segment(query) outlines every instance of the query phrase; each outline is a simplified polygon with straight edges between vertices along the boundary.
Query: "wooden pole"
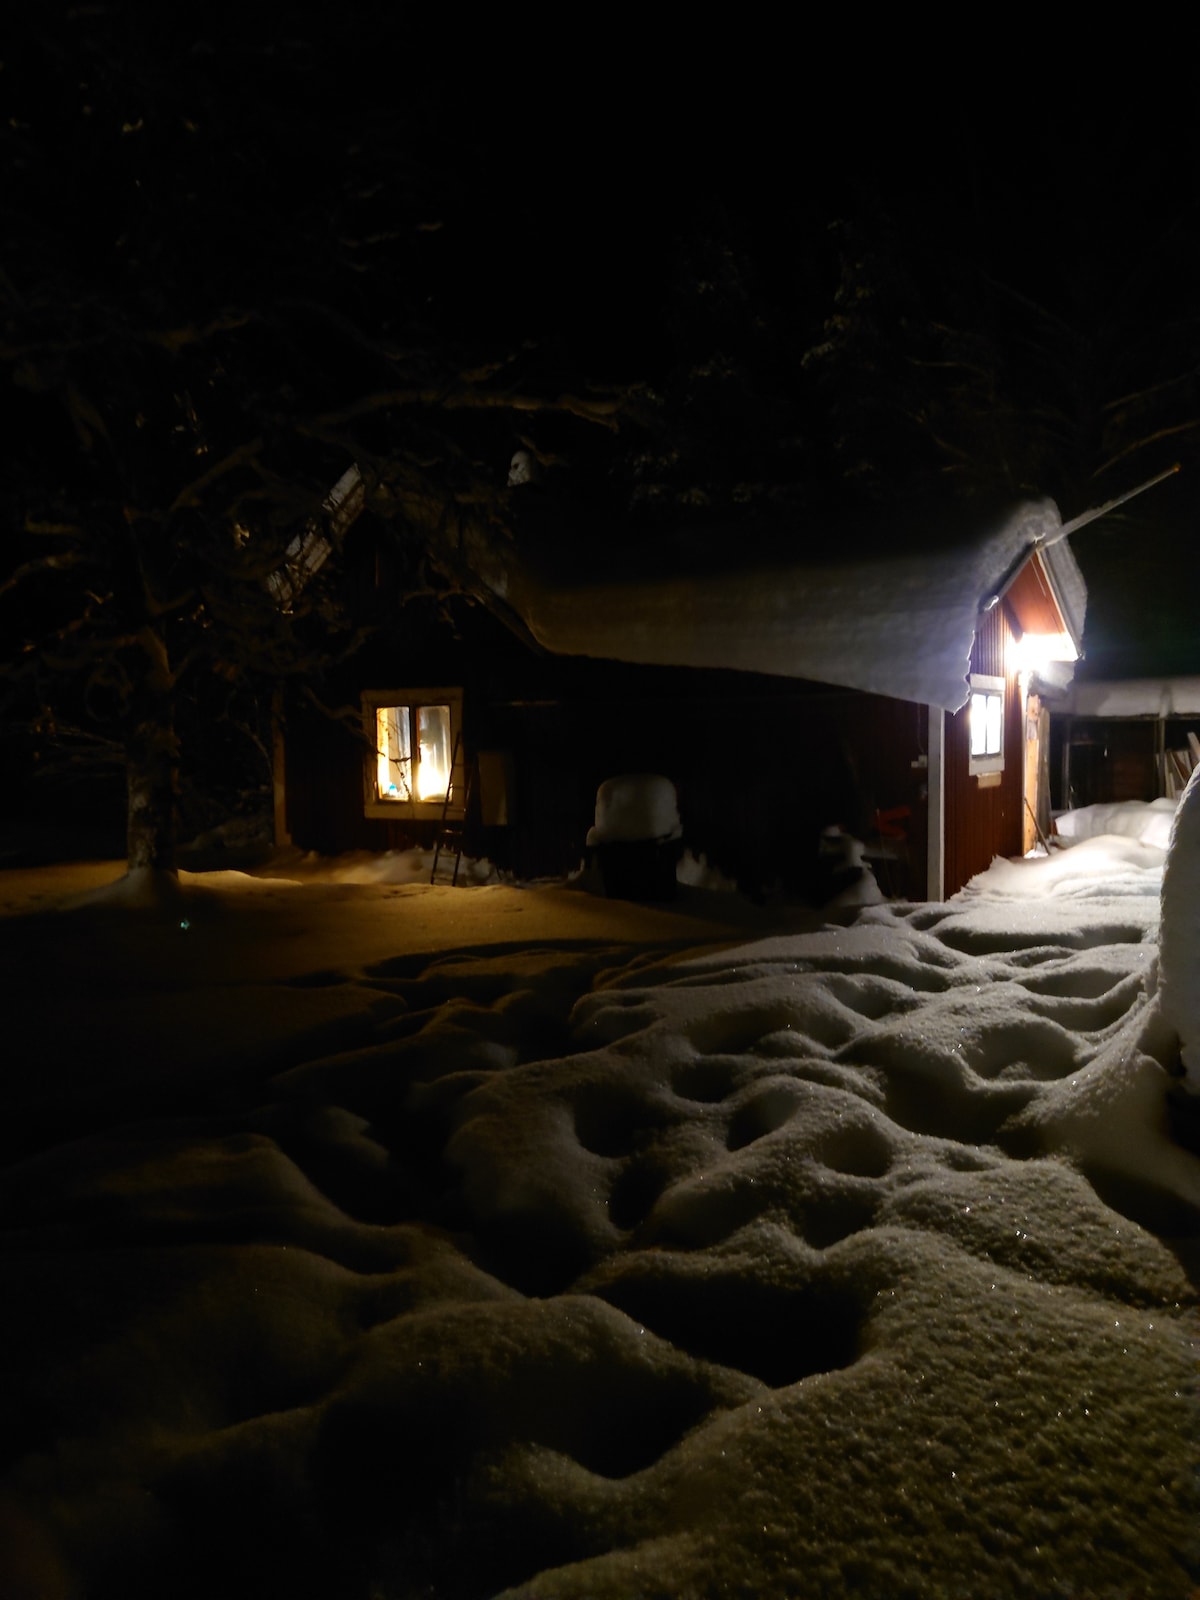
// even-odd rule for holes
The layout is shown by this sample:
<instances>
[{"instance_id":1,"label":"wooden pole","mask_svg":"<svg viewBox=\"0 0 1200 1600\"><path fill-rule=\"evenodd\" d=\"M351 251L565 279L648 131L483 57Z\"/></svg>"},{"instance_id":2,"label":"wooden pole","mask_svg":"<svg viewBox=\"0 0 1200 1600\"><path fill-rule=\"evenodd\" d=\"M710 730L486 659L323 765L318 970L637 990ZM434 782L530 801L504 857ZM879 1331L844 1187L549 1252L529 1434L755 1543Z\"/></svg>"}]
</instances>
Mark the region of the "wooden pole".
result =
<instances>
[{"instance_id":1,"label":"wooden pole","mask_svg":"<svg viewBox=\"0 0 1200 1600\"><path fill-rule=\"evenodd\" d=\"M1051 546L1092 521L1099 518L1181 470L1181 463L1176 463L1140 485L1092 510L1073 518L1040 543L1040 548Z\"/></svg>"}]
</instances>

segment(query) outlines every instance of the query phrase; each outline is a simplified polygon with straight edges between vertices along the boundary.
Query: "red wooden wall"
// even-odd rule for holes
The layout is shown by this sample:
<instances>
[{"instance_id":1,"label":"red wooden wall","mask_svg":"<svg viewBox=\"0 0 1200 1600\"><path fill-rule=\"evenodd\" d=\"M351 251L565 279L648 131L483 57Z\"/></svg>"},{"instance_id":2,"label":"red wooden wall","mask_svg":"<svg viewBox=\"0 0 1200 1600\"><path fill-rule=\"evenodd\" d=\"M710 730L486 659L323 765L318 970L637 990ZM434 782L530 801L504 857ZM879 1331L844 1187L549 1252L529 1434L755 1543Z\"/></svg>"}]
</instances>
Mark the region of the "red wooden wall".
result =
<instances>
[{"instance_id":1,"label":"red wooden wall","mask_svg":"<svg viewBox=\"0 0 1200 1600\"><path fill-rule=\"evenodd\" d=\"M1013 856L1021 854L1025 731L1021 711L1019 688L1015 674L1006 671L1006 648L1013 634L1004 605L998 605L980 619L969 670L1005 679L1004 767L998 786L990 786L969 772L969 715L966 707L946 718L945 779L945 895L952 895L974 875L987 869L995 856Z\"/></svg>"}]
</instances>

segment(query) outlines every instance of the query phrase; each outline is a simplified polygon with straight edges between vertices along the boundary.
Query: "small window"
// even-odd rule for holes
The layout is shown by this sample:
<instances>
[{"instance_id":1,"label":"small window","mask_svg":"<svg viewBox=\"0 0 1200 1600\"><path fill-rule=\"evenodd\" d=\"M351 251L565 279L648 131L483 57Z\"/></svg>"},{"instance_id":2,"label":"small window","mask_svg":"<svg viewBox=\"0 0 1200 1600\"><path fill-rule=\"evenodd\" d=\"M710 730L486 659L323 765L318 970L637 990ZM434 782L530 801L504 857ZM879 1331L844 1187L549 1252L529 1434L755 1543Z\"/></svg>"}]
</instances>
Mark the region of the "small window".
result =
<instances>
[{"instance_id":1,"label":"small window","mask_svg":"<svg viewBox=\"0 0 1200 1600\"><path fill-rule=\"evenodd\" d=\"M370 691L363 696L364 732L371 746L365 777L365 809L367 816L382 817L401 815L414 818L462 815L461 690L418 690Z\"/></svg>"},{"instance_id":2,"label":"small window","mask_svg":"<svg viewBox=\"0 0 1200 1600\"><path fill-rule=\"evenodd\" d=\"M969 731L969 772L975 775L1001 772L1005 766L1003 749L1005 684L1004 678L973 674L970 678L970 695L968 705Z\"/></svg>"}]
</instances>

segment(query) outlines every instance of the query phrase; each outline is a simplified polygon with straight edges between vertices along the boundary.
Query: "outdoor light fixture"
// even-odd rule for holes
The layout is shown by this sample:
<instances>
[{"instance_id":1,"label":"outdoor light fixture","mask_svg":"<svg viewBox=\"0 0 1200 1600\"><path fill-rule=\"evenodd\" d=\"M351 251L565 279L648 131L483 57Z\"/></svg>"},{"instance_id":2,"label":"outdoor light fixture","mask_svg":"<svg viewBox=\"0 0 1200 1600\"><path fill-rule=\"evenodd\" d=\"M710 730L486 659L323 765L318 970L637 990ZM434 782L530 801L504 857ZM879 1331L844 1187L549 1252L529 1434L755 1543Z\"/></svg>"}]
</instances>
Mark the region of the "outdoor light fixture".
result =
<instances>
[{"instance_id":1,"label":"outdoor light fixture","mask_svg":"<svg viewBox=\"0 0 1200 1600\"><path fill-rule=\"evenodd\" d=\"M1066 633L1044 634L1026 632L1018 639L1010 639L1007 652L1011 669L1027 672L1036 671L1054 662L1075 662L1078 658L1078 652L1070 636Z\"/></svg>"}]
</instances>

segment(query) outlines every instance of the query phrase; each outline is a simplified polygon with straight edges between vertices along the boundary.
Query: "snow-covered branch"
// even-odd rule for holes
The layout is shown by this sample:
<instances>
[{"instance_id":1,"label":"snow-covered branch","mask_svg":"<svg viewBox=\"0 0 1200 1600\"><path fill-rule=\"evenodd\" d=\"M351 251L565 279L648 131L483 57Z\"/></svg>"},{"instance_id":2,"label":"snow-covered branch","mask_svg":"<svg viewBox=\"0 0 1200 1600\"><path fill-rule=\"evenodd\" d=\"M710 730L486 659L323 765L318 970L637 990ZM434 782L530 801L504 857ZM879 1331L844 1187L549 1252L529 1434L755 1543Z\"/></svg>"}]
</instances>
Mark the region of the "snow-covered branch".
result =
<instances>
[{"instance_id":1,"label":"snow-covered branch","mask_svg":"<svg viewBox=\"0 0 1200 1600\"><path fill-rule=\"evenodd\" d=\"M185 508L197 508L202 504L201 493L223 477L239 468L255 461L265 448L265 438L260 435L241 444L231 451L197 478L186 485L178 492L169 510L173 514Z\"/></svg>"},{"instance_id":2,"label":"snow-covered branch","mask_svg":"<svg viewBox=\"0 0 1200 1600\"><path fill-rule=\"evenodd\" d=\"M191 346L202 344L219 334L235 331L258 320L257 314L246 311L227 310L201 324L187 324L170 328L150 329L144 336L146 342L160 346L172 355L177 354Z\"/></svg>"},{"instance_id":3,"label":"snow-covered branch","mask_svg":"<svg viewBox=\"0 0 1200 1600\"><path fill-rule=\"evenodd\" d=\"M0 585L0 595L16 588L28 579L47 572L64 570L83 564L85 559L79 550L68 550L26 562L14 570Z\"/></svg>"},{"instance_id":4,"label":"snow-covered branch","mask_svg":"<svg viewBox=\"0 0 1200 1600\"><path fill-rule=\"evenodd\" d=\"M1153 444L1169 438L1174 438L1200 430L1200 418L1194 418L1185 422L1162 428L1132 442L1100 464L1095 470L1095 476L1099 476L1122 461Z\"/></svg>"},{"instance_id":5,"label":"snow-covered branch","mask_svg":"<svg viewBox=\"0 0 1200 1600\"><path fill-rule=\"evenodd\" d=\"M392 409L420 407L435 411L477 409L570 414L615 430L623 402L620 396L590 398L565 392L553 397L481 389L466 385L453 388L433 386L392 389L363 396L347 407L322 414L314 420L317 427L328 428L346 424L355 418Z\"/></svg>"}]
</instances>

